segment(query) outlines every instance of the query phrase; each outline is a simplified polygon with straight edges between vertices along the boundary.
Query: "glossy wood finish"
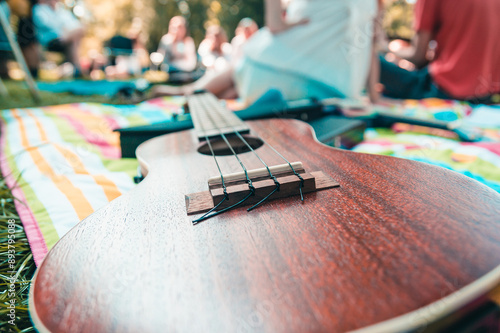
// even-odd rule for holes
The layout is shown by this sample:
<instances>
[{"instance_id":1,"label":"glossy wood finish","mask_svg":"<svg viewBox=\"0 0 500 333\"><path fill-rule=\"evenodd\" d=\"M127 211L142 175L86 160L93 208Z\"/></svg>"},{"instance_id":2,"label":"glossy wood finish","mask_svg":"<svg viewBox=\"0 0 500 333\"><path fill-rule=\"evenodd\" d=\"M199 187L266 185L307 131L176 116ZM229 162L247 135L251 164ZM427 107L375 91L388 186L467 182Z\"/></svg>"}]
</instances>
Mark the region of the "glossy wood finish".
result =
<instances>
[{"instance_id":1,"label":"glossy wood finish","mask_svg":"<svg viewBox=\"0 0 500 333\"><path fill-rule=\"evenodd\" d=\"M295 197L275 200L249 213L244 209L235 210L194 226L186 213L184 195L207 190L207 178L218 173L212 158L196 153L197 139L193 130L152 139L140 146L137 153L149 174L137 188L115 200L77 225L52 249L40 267L32 286L31 311L39 328L57 332L328 332L340 332L358 329L409 313L444 298L443 303L425 308L423 312L400 318L393 325L379 326L378 332L386 332L423 323L485 292L493 284L499 282L500 270L485 275L500 265L500 196L490 189L462 175L440 168L408 160L336 150L318 143L307 124L292 119L249 122L252 131L266 140L292 161L302 161L306 170L321 170L339 182L342 187L308 194L303 204ZM219 160L224 173L239 171L235 158L221 156ZM257 151L269 164L283 164L280 159L264 146ZM247 153L240 156L250 169L262 167L253 155Z\"/></svg>"}]
</instances>

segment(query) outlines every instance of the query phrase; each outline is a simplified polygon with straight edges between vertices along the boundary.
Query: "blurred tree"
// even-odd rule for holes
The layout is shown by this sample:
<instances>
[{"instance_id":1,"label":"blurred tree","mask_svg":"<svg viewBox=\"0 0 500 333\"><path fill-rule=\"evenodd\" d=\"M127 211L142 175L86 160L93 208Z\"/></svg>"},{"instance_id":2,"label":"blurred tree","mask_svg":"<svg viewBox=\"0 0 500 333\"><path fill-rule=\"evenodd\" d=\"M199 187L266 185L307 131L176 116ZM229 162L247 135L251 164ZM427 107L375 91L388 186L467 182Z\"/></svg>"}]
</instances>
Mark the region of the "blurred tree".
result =
<instances>
[{"instance_id":1,"label":"blurred tree","mask_svg":"<svg viewBox=\"0 0 500 333\"><path fill-rule=\"evenodd\" d=\"M226 31L230 39L234 37L235 29L242 18L248 17L254 19L257 23L259 27L262 27L264 23L264 11L263 0L236 0L238 1L230 0L220 0L221 10L217 13L217 17L220 21L222 26Z\"/></svg>"},{"instance_id":2,"label":"blurred tree","mask_svg":"<svg viewBox=\"0 0 500 333\"><path fill-rule=\"evenodd\" d=\"M410 40L413 36L414 33L412 28L413 20L413 4L405 0L390 0L385 2L385 12L383 22L383 27L387 35L391 39L400 38Z\"/></svg>"}]
</instances>

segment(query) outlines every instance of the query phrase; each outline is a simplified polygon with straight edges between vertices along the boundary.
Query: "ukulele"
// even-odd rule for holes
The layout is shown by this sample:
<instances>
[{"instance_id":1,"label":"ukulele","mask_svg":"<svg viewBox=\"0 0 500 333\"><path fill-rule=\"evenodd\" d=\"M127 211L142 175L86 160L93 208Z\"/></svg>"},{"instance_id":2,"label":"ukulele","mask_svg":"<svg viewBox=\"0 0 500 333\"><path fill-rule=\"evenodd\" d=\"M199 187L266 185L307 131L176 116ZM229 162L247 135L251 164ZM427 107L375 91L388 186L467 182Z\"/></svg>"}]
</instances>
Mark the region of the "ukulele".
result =
<instances>
[{"instance_id":1,"label":"ukulele","mask_svg":"<svg viewBox=\"0 0 500 333\"><path fill-rule=\"evenodd\" d=\"M38 268L30 290L30 312L36 328L41 332L399 332L430 330L434 322L472 304L483 303L486 293L500 283L500 195L472 179L439 167L402 159L339 150L318 143L309 125L298 120L278 119L242 122L209 94L189 97L195 129L157 137L140 145L137 154L145 179L134 189L111 202L79 223L56 244Z\"/></svg>"}]
</instances>

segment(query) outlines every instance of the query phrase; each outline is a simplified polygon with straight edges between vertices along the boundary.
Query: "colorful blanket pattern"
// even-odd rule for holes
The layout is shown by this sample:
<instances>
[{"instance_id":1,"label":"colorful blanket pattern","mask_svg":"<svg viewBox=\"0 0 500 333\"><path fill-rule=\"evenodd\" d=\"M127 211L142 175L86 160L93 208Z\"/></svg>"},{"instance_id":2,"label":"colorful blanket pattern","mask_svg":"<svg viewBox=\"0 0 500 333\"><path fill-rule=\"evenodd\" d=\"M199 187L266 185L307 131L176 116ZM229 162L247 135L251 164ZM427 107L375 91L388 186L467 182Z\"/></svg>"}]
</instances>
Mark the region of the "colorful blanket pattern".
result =
<instances>
[{"instance_id":1,"label":"colorful blanket pattern","mask_svg":"<svg viewBox=\"0 0 500 333\"><path fill-rule=\"evenodd\" d=\"M391 113L420 119L446 121L451 122L466 118L471 115L473 108L465 102L461 102L452 100L445 100L432 98L421 100L403 100L396 104L393 100L383 101L374 106L372 111L387 111Z\"/></svg>"},{"instance_id":2,"label":"colorful blanket pattern","mask_svg":"<svg viewBox=\"0 0 500 333\"><path fill-rule=\"evenodd\" d=\"M39 264L50 248L68 231L81 220L120 195L133 188L133 177L137 172L137 161L133 159L120 159L119 135L112 130L119 127L146 125L171 119L173 111L177 111L184 101L184 98L168 98L149 101L135 106L116 106L97 104L77 104L25 109L14 109L1 111L2 128L0 166L8 186L12 189L13 195L17 198L16 207L26 231L36 264Z\"/></svg>"},{"instance_id":3,"label":"colorful blanket pattern","mask_svg":"<svg viewBox=\"0 0 500 333\"><path fill-rule=\"evenodd\" d=\"M463 125L482 130L483 138L478 142L466 143L451 138L447 138L411 131L399 132L396 125L391 129L367 129L364 141L353 149L358 152L380 154L415 160L440 166L461 173L478 181L495 190L500 192L500 106L483 106L475 107L465 114L454 107L447 111L443 110L444 104L435 106L441 110L437 114L448 114L448 118L454 112L458 112L457 119L461 119ZM428 114L435 114L437 110L427 106Z\"/></svg>"}]
</instances>

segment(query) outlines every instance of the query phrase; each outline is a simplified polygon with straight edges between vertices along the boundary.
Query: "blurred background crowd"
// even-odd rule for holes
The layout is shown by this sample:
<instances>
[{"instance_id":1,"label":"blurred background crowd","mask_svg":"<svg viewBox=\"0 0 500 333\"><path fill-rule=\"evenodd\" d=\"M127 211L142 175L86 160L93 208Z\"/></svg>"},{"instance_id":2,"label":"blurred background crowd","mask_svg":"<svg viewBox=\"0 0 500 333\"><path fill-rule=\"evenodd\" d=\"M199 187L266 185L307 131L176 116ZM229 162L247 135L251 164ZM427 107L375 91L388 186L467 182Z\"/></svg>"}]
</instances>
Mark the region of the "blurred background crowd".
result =
<instances>
[{"instance_id":1,"label":"blurred background crowd","mask_svg":"<svg viewBox=\"0 0 500 333\"><path fill-rule=\"evenodd\" d=\"M200 68L210 71L221 71L241 57L244 42L264 23L263 0L121 0L117 1L81 0L1 0L16 34L25 58L34 77L48 81L69 77L86 77L96 80L135 77L143 74L151 81L161 82L167 80L169 72L192 72ZM399 40L390 47L400 48L412 38L413 1L399 0L386 0L384 4L384 15L382 23L385 34L389 40ZM21 79L24 74L14 60L11 54L1 47L6 41L5 35L0 28L0 76Z\"/></svg>"}]
</instances>

